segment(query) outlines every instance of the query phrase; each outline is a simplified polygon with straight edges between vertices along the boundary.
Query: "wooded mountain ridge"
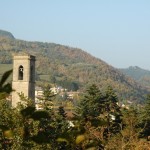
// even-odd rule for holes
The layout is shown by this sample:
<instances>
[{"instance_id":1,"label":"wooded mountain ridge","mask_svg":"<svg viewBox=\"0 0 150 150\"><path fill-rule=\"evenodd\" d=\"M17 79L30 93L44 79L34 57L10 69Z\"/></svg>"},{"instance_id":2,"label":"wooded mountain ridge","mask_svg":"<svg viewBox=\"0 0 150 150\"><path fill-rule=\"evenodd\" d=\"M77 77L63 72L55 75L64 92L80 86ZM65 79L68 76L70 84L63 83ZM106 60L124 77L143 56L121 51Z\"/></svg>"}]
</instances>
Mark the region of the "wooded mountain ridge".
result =
<instances>
[{"instance_id":1,"label":"wooded mountain ridge","mask_svg":"<svg viewBox=\"0 0 150 150\"><path fill-rule=\"evenodd\" d=\"M139 101L144 99L144 94L148 93L148 89L142 86L135 81L131 78L127 76L122 73L117 69L109 65L100 59L99 59L80 49L53 43L41 42L32 42L21 40L16 39L11 36L9 37L5 36L3 31L3 34L0 34L0 64L12 64L12 55L20 53L28 53L32 55L36 56L36 80L44 80L58 84L63 86L67 88L75 88L75 90L80 89L81 91L87 86L94 83L103 91L109 85L113 87L121 101L123 99L134 101ZM6 32L7 34L10 32Z\"/></svg>"},{"instance_id":2,"label":"wooded mountain ridge","mask_svg":"<svg viewBox=\"0 0 150 150\"><path fill-rule=\"evenodd\" d=\"M150 89L150 71L148 70L143 69L137 66L129 66L131 67L125 68L119 69L119 70L130 77L131 77L142 85L145 86Z\"/></svg>"}]
</instances>

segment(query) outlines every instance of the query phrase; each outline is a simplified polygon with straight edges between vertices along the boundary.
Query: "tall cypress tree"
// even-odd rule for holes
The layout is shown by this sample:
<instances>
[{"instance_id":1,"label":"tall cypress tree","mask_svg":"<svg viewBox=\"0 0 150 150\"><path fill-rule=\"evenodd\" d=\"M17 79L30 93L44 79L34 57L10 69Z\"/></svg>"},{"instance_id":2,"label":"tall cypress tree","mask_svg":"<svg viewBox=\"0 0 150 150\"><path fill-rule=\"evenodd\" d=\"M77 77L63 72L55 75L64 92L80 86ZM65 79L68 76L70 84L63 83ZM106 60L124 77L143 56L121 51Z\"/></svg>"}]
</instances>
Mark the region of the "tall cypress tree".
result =
<instances>
[{"instance_id":1,"label":"tall cypress tree","mask_svg":"<svg viewBox=\"0 0 150 150\"><path fill-rule=\"evenodd\" d=\"M80 103L79 103L77 108L76 113L80 118L85 120L89 120L91 119L99 116L100 112L99 106L101 97L102 97L102 94L101 94L99 89L98 88L95 84L91 85L86 91L86 92L81 99Z\"/></svg>"},{"instance_id":2,"label":"tall cypress tree","mask_svg":"<svg viewBox=\"0 0 150 150\"><path fill-rule=\"evenodd\" d=\"M105 109L107 116L106 114L107 120L106 136L108 134L109 136L117 133L121 130L120 126L121 120L122 122L121 115L122 117L121 113L120 108L118 105L118 100L117 96L111 86L108 86L105 93Z\"/></svg>"},{"instance_id":3,"label":"tall cypress tree","mask_svg":"<svg viewBox=\"0 0 150 150\"><path fill-rule=\"evenodd\" d=\"M38 99L42 101L44 109L47 110L51 110L51 109L53 105L53 100L56 95L51 91L51 89L50 85L46 85L43 89L43 96L38 98Z\"/></svg>"}]
</instances>

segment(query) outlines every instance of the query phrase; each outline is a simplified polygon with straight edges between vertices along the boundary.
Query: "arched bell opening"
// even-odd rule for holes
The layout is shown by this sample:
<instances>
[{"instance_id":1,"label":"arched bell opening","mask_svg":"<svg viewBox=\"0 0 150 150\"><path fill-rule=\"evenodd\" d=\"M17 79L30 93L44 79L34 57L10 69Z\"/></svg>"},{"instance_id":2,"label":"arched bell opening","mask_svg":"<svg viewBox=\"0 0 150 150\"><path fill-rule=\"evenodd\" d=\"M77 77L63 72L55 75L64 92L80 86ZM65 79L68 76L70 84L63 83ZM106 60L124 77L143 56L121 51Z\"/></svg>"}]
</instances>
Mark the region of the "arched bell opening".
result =
<instances>
[{"instance_id":1,"label":"arched bell opening","mask_svg":"<svg viewBox=\"0 0 150 150\"><path fill-rule=\"evenodd\" d=\"M23 75L24 71L23 73L24 69L22 65L20 65L18 69L18 80L23 80Z\"/></svg>"}]
</instances>

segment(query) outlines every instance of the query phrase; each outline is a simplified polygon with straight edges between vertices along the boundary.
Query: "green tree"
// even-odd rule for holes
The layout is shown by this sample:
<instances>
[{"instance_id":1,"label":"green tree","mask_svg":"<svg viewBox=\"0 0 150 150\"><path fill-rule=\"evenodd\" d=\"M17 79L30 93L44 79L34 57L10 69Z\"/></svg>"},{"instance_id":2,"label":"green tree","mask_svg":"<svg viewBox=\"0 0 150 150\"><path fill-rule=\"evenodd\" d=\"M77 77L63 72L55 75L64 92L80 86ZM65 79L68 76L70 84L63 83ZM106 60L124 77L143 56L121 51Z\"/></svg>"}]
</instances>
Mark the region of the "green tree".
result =
<instances>
[{"instance_id":1,"label":"green tree","mask_svg":"<svg viewBox=\"0 0 150 150\"><path fill-rule=\"evenodd\" d=\"M12 91L12 87L10 83L6 83L6 82L11 74L12 72L12 70L10 70L6 72L2 75L0 82L0 98L5 98L6 96L7 95L11 93Z\"/></svg>"},{"instance_id":2,"label":"green tree","mask_svg":"<svg viewBox=\"0 0 150 150\"><path fill-rule=\"evenodd\" d=\"M85 119L83 120L88 120L99 116L100 112L100 106L99 106L101 102L102 95L99 90L97 86L94 84L92 85L87 89L85 94L81 99L77 107L77 113L76 113L79 117Z\"/></svg>"},{"instance_id":3,"label":"green tree","mask_svg":"<svg viewBox=\"0 0 150 150\"><path fill-rule=\"evenodd\" d=\"M58 114L64 118L68 117L67 116L66 112L65 111L63 106L59 106L58 110Z\"/></svg>"},{"instance_id":4,"label":"green tree","mask_svg":"<svg viewBox=\"0 0 150 150\"><path fill-rule=\"evenodd\" d=\"M41 100L43 105L43 108L46 110L52 110L54 97L56 96L51 90L51 86L49 85L45 85L43 89L43 96L38 99Z\"/></svg>"},{"instance_id":5,"label":"green tree","mask_svg":"<svg viewBox=\"0 0 150 150\"><path fill-rule=\"evenodd\" d=\"M56 84L56 77L53 75L52 74L49 78L49 79L52 84Z\"/></svg>"},{"instance_id":6,"label":"green tree","mask_svg":"<svg viewBox=\"0 0 150 150\"><path fill-rule=\"evenodd\" d=\"M104 98L97 86L94 84L87 88L86 92L81 99L77 107L76 112L77 117L79 122L79 126L78 124L79 129L78 130L80 131L77 136L76 138L78 139L78 137L84 137L83 140L84 138L83 142L81 139L80 145L83 149L92 148L92 147L96 149L102 149L103 147L103 134L104 128L106 125L105 116L103 111L104 105Z\"/></svg>"},{"instance_id":7,"label":"green tree","mask_svg":"<svg viewBox=\"0 0 150 150\"><path fill-rule=\"evenodd\" d=\"M17 141L19 144L19 140L16 139L16 138L19 134L20 133L15 131L19 131L16 129L19 129L21 120L21 114L20 116L17 109L12 109L10 106L10 102L8 98L9 94L12 92L12 88L10 83L6 83L7 80L12 72L12 70L8 70L10 71L5 72L2 77L0 81L0 149L8 149L14 144L13 141Z\"/></svg>"},{"instance_id":8,"label":"green tree","mask_svg":"<svg viewBox=\"0 0 150 150\"><path fill-rule=\"evenodd\" d=\"M78 84L74 82L71 82L70 84L70 88L68 88L72 91L77 91L79 88Z\"/></svg>"},{"instance_id":9,"label":"green tree","mask_svg":"<svg viewBox=\"0 0 150 150\"><path fill-rule=\"evenodd\" d=\"M108 86L105 92L105 102L104 104L105 110L107 121L107 127L105 131L105 133L107 136L107 137L112 135L115 134L119 133L121 129L121 125L120 127L122 121L121 117L122 115L120 109L120 107L118 105L118 100L117 96L112 88L113 87Z\"/></svg>"},{"instance_id":10,"label":"green tree","mask_svg":"<svg viewBox=\"0 0 150 150\"><path fill-rule=\"evenodd\" d=\"M123 149L128 149L133 150L137 149L142 150L140 149L144 149L148 150L144 147L148 144L142 145L140 144L145 142L140 141L139 136L139 132L140 134L141 128L139 126L139 121L140 121L138 109L137 109L133 107L129 107L129 109L123 108L122 111L122 121L120 125L121 129L119 133L114 135L109 138L107 143L106 145L107 149L114 149L118 150Z\"/></svg>"}]
</instances>

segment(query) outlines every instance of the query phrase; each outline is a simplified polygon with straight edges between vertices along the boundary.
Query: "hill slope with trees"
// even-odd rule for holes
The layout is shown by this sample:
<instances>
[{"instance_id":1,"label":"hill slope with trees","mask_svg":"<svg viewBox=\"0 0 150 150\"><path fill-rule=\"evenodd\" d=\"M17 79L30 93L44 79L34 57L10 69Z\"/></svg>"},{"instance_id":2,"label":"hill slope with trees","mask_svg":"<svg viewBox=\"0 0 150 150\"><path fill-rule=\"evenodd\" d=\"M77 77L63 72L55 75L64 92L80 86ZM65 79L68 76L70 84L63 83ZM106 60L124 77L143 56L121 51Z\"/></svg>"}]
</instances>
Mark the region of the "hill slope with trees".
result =
<instances>
[{"instance_id":1,"label":"hill slope with trees","mask_svg":"<svg viewBox=\"0 0 150 150\"><path fill-rule=\"evenodd\" d=\"M144 95L148 92L146 88L143 87L132 79L126 76L118 70L111 66L106 63L100 59L96 58L84 51L80 49L53 43L33 42L25 41L12 38L5 37L0 35L0 64L12 64L12 56L19 53L28 53L32 55L36 56L36 80L43 80L60 85L67 88L71 90L75 90L79 89L82 91L87 86L91 84L95 84L103 90L109 85L116 91L120 99L124 99L136 101L142 100Z\"/></svg>"},{"instance_id":2,"label":"hill slope with trees","mask_svg":"<svg viewBox=\"0 0 150 150\"><path fill-rule=\"evenodd\" d=\"M15 39L13 35L13 34L10 33L10 32L2 30L0 30L0 37L4 37L12 39Z\"/></svg>"},{"instance_id":3,"label":"hill slope with trees","mask_svg":"<svg viewBox=\"0 0 150 150\"><path fill-rule=\"evenodd\" d=\"M120 69L120 71L129 76L130 77L131 77L142 85L145 86L150 89L150 71L148 70L143 69L137 66L131 66L128 68Z\"/></svg>"}]
</instances>

